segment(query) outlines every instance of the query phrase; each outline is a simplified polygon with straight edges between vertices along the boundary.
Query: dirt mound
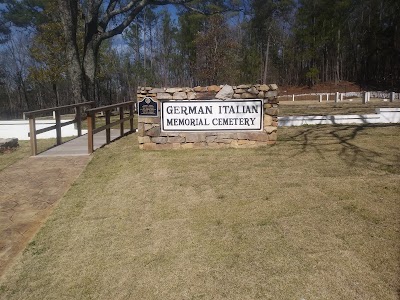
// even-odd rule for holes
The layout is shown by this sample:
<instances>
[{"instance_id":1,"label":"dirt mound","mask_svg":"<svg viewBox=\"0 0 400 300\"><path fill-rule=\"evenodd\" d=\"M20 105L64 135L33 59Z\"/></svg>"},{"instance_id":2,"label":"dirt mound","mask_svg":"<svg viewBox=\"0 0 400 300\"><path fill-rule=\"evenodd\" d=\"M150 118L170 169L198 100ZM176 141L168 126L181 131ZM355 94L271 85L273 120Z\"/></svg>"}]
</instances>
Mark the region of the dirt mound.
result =
<instances>
[{"instance_id":1,"label":"dirt mound","mask_svg":"<svg viewBox=\"0 0 400 300\"><path fill-rule=\"evenodd\" d=\"M280 95L291 94L299 94L320 93L349 92L357 92L361 91L361 87L353 82L343 81L336 84L334 82L330 82L317 84L312 87L304 86L279 86Z\"/></svg>"}]
</instances>

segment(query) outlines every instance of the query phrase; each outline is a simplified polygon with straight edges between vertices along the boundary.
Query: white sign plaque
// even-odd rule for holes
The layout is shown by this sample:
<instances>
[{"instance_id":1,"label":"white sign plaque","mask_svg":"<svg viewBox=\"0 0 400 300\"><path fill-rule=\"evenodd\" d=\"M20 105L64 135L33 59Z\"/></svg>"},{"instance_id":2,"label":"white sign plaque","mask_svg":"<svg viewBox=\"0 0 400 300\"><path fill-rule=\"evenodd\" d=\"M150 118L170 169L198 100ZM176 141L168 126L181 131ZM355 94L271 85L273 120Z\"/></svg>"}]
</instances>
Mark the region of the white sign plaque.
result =
<instances>
[{"instance_id":1,"label":"white sign plaque","mask_svg":"<svg viewBox=\"0 0 400 300\"><path fill-rule=\"evenodd\" d=\"M237 100L223 101L219 100L187 101L163 101L161 109L162 116L161 131L190 131L194 132L199 131L246 131L250 130L255 131L260 131L263 127L263 100L258 99L256 100Z\"/></svg>"}]
</instances>

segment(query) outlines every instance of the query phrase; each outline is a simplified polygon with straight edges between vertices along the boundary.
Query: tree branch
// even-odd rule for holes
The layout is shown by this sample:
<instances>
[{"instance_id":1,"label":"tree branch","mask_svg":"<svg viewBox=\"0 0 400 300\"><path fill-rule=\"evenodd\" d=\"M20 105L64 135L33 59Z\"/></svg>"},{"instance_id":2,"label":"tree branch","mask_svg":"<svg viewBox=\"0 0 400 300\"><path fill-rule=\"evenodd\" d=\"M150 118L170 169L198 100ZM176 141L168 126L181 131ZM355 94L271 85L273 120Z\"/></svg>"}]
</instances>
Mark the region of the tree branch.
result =
<instances>
[{"instance_id":1,"label":"tree branch","mask_svg":"<svg viewBox=\"0 0 400 300\"><path fill-rule=\"evenodd\" d=\"M194 12L205 15L212 15L219 14L232 11L242 11L240 10L229 9L212 12L205 12L199 9L192 7L186 4L193 2L195 0L135 0L129 1L127 5L119 9L115 9L116 4L116 0L112 0L108 7L104 16L99 24L102 29L101 35L99 37L99 41L101 41L122 33L125 28L129 26L136 16L142 11L145 6L150 5L155 5L162 6L170 4L175 5L181 5ZM129 11L131 12L129 14L120 24L109 31L106 31L109 21L114 17L120 14L128 12Z\"/></svg>"},{"instance_id":2,"label":"tree branch","mask_svg":"<svg viewBox=\"0 0 400 300\"><path fill-rule=\"evenodd\" d=\"M130 14L126 17L122 23L115 27L111 30L102 32L99 38L99 41L101 41L112 37L118 34L121 34L125 28L129 26L134 19L143 9L143 8L149 4L149 0L139 0L135 1L131 1L128 5L132 3L138 5L133 9L131 10Z\"/></svg>"},{"instance_id":3,"label":"tree branch","mask_svg":"<svg viewBox=\"0 0 400 300\"><path fill-rule=\"evenodd\" d=\"M150 0L150 4L159 5L166 5L171 4L176 5L180 5L192 11L200 14L209 16L210 15L221 14L227 12L237 12L242 10L240 9L230 9L220 10L212 12L206 12L200 9L187 5L187 4L192 2L195 0L164 0L166 1L160 0Z\"/></svg>"},{"instance_id":4,"label":"tree branch","mask_svg":"<svg viewBox=\"0 0 400 300\"><path fill-rule=\"evenodd\" d=\"M137 0L128 2L128 4L123 7L119 9L115 9L117 2L116 0L111 0L105 14L99 24L103 30L104 32L109 22L113 17L123 13L127 12L137 5L141 0Z\"/></svg>"},{"instance_id":5,"label":"tree branch","mask_svg":"<svg viewBox=\"0 0 400 300\"><path fill-rule=\"evenodd\" d=\"M196 8L190 6L186 4L182 4L182 6L183 6L189 10L190 10L199 14L206 15L204 16L209 16L218 14L222 14L228 12L238 12L242 10L240 9L229 9L221 10L210 12L206 12Z\"/></svg>"}]
</instances>

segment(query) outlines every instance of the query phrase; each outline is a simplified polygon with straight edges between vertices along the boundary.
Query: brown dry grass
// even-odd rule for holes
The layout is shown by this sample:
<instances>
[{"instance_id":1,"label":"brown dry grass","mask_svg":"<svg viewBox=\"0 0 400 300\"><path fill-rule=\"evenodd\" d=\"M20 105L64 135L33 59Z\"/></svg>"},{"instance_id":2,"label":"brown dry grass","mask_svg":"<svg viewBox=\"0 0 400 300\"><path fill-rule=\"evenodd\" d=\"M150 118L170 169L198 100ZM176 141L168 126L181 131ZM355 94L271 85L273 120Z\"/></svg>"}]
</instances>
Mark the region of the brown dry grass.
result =
<instances>
[{"instance_id":1,"label":"brown dry grass","mask_svg":"<svg viewBox=\"0 0 400 300\"><path fill-rule=\"evenodd\" d=\"M128 136L98 151L83 174L64 197L55 211L25 251L19 261L0 283L0 299L336 299L399 299L400 217L400 159L399 126L319 126L280 129L280 141L276 146L257 149L144 152L137 149L136 135Z\"/></svg>"},{"instance_id":2,"label":"brown dry grass","mask_svg":"<svg viewBox=\"0 0 400 300\"><path fill-rule=\"evenodd\" d=\"M30 141L18 141L19 147L2 153L0 151L0 171L20 160L31 155L30 151ZM38 153L42 152L52 147L56 144L56 139L37 139ZM64 143L73 137L66 137L62 139Z\"/></svg>"},{"instance_id":3,"label":"brown dry grass","mask_svg":"<svg viewBox=\"0 0 400 300\"><path fill-rule=\"evenodd\" d=\"M351 102L347 100L338 103L334 103L332 95L329 102L324 101L319 103L316 97L313 101L308 95L304 100L286 101L284 98L280 100L279 113L280 116L313 115L325 115L348 114L374 114L376 108L383 108L400 107L400 101L396 100L394 103L384 102L380 99L371 99L371 101L366 104L362 104L361 99L355 99Z\"/></svg>"},{"instance_id":4,"label":"brown dry grass","mask_svg":"<svg viewBox=\"0 0 400 300\"><path fill-rule=\"evenodd\" d=\"M11 165L17 161L30 155L30 150L29 141L19 141L19 147L10 150L5 152L4 153L0 152L0 171Z\"/></svg>"}]
</instances>

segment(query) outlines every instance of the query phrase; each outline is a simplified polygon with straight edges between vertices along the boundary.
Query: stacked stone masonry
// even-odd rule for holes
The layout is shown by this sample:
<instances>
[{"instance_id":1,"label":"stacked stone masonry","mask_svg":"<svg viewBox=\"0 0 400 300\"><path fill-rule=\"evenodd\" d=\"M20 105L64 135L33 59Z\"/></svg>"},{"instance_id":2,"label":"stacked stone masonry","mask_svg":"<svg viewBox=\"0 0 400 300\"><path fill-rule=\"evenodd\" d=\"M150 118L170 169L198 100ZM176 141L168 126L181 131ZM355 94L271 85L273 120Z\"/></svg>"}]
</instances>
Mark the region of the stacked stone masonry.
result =
<instances>
[{"instance_id":1,"label":"stacked stone masonry","mask_svg":"<svg viewBox=\"0 0 400 300\"><path fill-rule=\"evenodd\" d=\"M163 88L139 87L137 93L138 102L146 97L150 97L159 102L173 100L205 100L218 99L222 100L239 99L263 99L264 105L263 126L263 130L259 131L199 132L163 132L161 129L161 122L160 111L158 117L145 117L139 116L138 123L138 139L140 149L149 150L190 149L219 148L243 148L256 147L275 144L277 140L278 114L279 110L278 93L278 87L276 84L262 85L254 85L247 84L236 86L218 86L214 85L205 87L185 88Z\"/></svg>"}]
</instances>

